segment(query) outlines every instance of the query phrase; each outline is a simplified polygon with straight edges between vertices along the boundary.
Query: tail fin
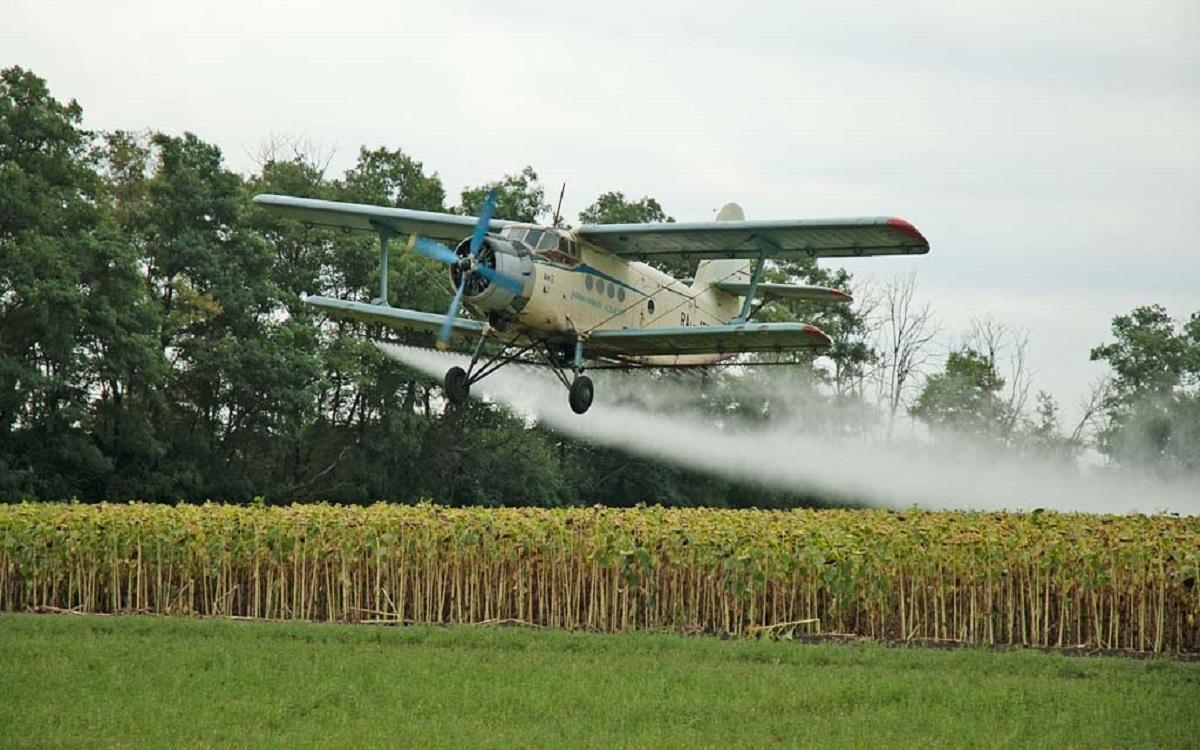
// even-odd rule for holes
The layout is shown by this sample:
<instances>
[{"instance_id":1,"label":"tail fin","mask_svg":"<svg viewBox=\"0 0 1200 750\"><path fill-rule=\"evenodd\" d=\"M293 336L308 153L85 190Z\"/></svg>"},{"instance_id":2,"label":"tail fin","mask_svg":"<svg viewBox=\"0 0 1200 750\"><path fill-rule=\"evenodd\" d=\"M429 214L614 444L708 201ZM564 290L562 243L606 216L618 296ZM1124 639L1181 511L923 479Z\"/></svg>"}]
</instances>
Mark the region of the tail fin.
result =
<instances>
[{"instance_id":1,"label":"tail fin","mask_svg":"<svg viewBox=\"0 0 1200 750\"><path fill-rule=\"evenodd\" d=\"M698 293L702 293L717 283L724 282L749 283L752 261L748 259L725 259L723 260L702 260L698 262L696 273L691 288ZM735 203L727 203L717 214L716 221L741 221L746 219L741 207Z\"/></svg>"}]
</instances>

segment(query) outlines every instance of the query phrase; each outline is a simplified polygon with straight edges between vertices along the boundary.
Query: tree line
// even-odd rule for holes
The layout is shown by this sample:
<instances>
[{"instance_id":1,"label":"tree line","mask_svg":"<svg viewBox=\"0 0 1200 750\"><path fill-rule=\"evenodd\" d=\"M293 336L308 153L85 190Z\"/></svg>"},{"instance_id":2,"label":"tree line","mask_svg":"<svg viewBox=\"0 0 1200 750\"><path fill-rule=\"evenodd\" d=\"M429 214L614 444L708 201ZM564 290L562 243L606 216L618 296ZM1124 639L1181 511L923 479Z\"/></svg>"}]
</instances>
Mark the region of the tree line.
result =
<instances>
[{"instance_id":1,"label":"tree line","mask_svg":"<svg viewBox=\"0 0 1200 750\"><path fill-rule=\"evenodd\" d=\"M684 504L782 506L819 503L821 499L748 487L561 436L488 403L445 409L440 384L383 356L369 341L385 333L374 326L326 319L301 301L306 293L369 300L379 287L375 238L306 227L268 215L249 200L261 192L472 214L492 186L498 190L497 217L523 221L546 220L550 214L544 187L532 167L460 191L453 202L438 174L399 148L361 148L354 166L335 177L311 150L278 141L264 147L256 173L243 176L225 167L220 149L192 134L100 132L84 129L82 107L53 98L43 78L16 66L0 73L0 500L43 499L197 501L435 501L450 504ZM1115 463L1137 461L1171 472L1197 472L1200 450L1200 315L1178 323L1157 306L1142 307L1113 321L1115 342L1098 346L1092 356L1110 363L1114 377L1096 400L1090 434L1063 434L1052 398L1039 394L1035 409L1009 394L996 338L985 330L950 353L940 371L926 372L934 327L911 302L911 284L897 283L849 308L773 303L760 310L758 320L812 320L836 341L827 357L794 356L814 397L828 404L863 403L875 414L911 416L926 424L996 434L1011 442L1044 441L1070 454L1089 441ZM391 254L388 282L392 304L442 312L451 295L444 268L400 246ZM612 192L599 197L577 217L587 223L671 221L656 199ZM791 262L771 268L772 280L853 288L848 272ZM707 399L702 407L756 419L785 417L783 408L737 395ZM668 269L685 277L693 270L678 262ZM390 334L392 338L421 345L428 340Z\"/></svg>"}]
</instances>

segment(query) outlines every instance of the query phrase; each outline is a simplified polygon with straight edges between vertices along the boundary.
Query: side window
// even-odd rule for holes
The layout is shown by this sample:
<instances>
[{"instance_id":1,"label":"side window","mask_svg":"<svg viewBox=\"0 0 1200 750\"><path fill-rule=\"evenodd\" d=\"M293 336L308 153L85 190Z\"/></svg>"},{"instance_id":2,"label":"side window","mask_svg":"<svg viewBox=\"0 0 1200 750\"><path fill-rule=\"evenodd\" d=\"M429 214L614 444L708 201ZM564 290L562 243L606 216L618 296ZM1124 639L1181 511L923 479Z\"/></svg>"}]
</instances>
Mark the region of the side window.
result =
<instances>
[{"instance_id":1,"label":"side window","mask_svg":"<svg viewBox=\"0 0 1200 750\"><path fill-rule=\"evenodd\" d=\"M543 232L540 230L533 229L528 231L525 237L525 243L532 248L536 248L542 236Z\"/></svg>"},{"instance_id":2,"label":"side window","mask_svg":"<svg viewBox=\"0 0 1200 750\"><path fill-rule=\"evenodd\" d=\"M655 305L653 299L647 300L647 310L649 314L653 315L654 313Z\"/></svg>"},{"instance_id":3,"label":"side window","mask_svg":"<svg viewBox=\"0 0 1200 750\"><path fill-rule=\"evenodd\" d=\"M619 302L624 302L625 298L625 292L623 288L619 288L617 291L617 297Z\"/></svg>"},{"instance_id":4,"label":"side window","mask_svg":"<svg viewBox=\"0 0 1200 750\"><path fill-rule=\"evenodd\" d=\"M609 283L607 287L607 295L610 299L614 297L616 289L614 284Z\"/></svg>"},{"instance_id":5,"label":"side window","mask_svg":"<svg viewBox=\"0 0 1200 750\"><path fill-rule=\"evenodd\" d=\"M594 283L593 277L589 274L585 276L585 285L587 290L590 291L593 289Z\"/></svg>"}]
</instances>

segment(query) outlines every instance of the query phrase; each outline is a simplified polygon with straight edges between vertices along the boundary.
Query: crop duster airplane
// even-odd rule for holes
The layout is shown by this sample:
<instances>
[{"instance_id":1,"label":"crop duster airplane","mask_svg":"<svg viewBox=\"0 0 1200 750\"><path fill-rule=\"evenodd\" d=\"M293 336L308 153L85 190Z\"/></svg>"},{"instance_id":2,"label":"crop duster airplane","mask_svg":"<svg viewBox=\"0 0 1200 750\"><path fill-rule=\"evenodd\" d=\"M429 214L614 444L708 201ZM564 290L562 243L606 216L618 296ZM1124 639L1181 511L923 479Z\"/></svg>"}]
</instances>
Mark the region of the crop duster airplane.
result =
<instances>
[{"instance_id":1,"label":"crop duster airplane","mask_svg":"<svg viewBox=\"0 0 1200 750\"><path fill-rule=\"evenodd\" d=\"M751 322L756 297L849 302L848 294L829 288L762 283L765 261L805 258L927 254L929 243L913 225L899 218L746 221L739 205L727 204L712 222L590 225L569 229L492 219L496 193L489 193L478 217L263 194L253 201L275 213L312 225L375 232L379 239L380 286L378 298L369 303L314 296L305 301L334 316L381 324L395 329L436 334L436 347L444 350L453 338L475 343L469 367L451 367L444 378L445 394L453 404L468 400L471 385L513 361L548 365L568 390L571 410L582 415L592 403L595 386L584 373L586 364L621 367L708 366L748 352L780 352L828 347L831 339L811 324ZM388 242L406 236L411 249L447 264L455 296L445 315L390 306L387 291ZM648 265L646 261L672 259L699 260L690 284ZM478 319L457 316L464 304Z\"/></svg>"}]
</instances>

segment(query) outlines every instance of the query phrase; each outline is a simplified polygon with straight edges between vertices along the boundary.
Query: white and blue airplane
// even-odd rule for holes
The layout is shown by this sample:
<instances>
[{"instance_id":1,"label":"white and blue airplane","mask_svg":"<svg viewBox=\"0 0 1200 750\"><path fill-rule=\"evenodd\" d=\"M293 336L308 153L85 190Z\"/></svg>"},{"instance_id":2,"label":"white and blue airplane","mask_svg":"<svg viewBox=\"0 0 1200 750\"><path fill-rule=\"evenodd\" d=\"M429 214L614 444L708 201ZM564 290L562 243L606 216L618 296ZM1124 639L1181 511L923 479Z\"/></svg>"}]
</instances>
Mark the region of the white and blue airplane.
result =
<instances>
[{"instance_id":1,"label":"white and blue airplane","mask_svg":"<svg viewBox=\"0 0 1200 750\"><path fill-rule=\"evenodd\" d=\"M756 297L850 302L848 294L830 288L762 283L766 260L920 254L929 252L928 240L910 223L896 218L747 221L739 205L727 204L712 222L590 225L568 229L494 219L495 192L488 194L479 217L263 194L254 197L255 204L308 225L375 232L380 242L380 296L369 303L314 296L305 300L330 315L381 324L395 329L434 334L437 348L445 349L454 338L475 344L470 366L450 368L444 379L446 397L454 404L468 400L471 385L512 361L548 365L568 390L571 409L582 415L592 403L595 386L584 373L587 366L672 367L708 366L751 352L778 352L829 347L830 339L814 325L751 322ZM447 264L455 296L445 315L390 306L387 287L388 243L395 237L408 237L408 247ZM646 263L671 257L698 261L694 280L686 283ZM464 304L476 319L457 315Z\"/></svg>"}]
</instances>

